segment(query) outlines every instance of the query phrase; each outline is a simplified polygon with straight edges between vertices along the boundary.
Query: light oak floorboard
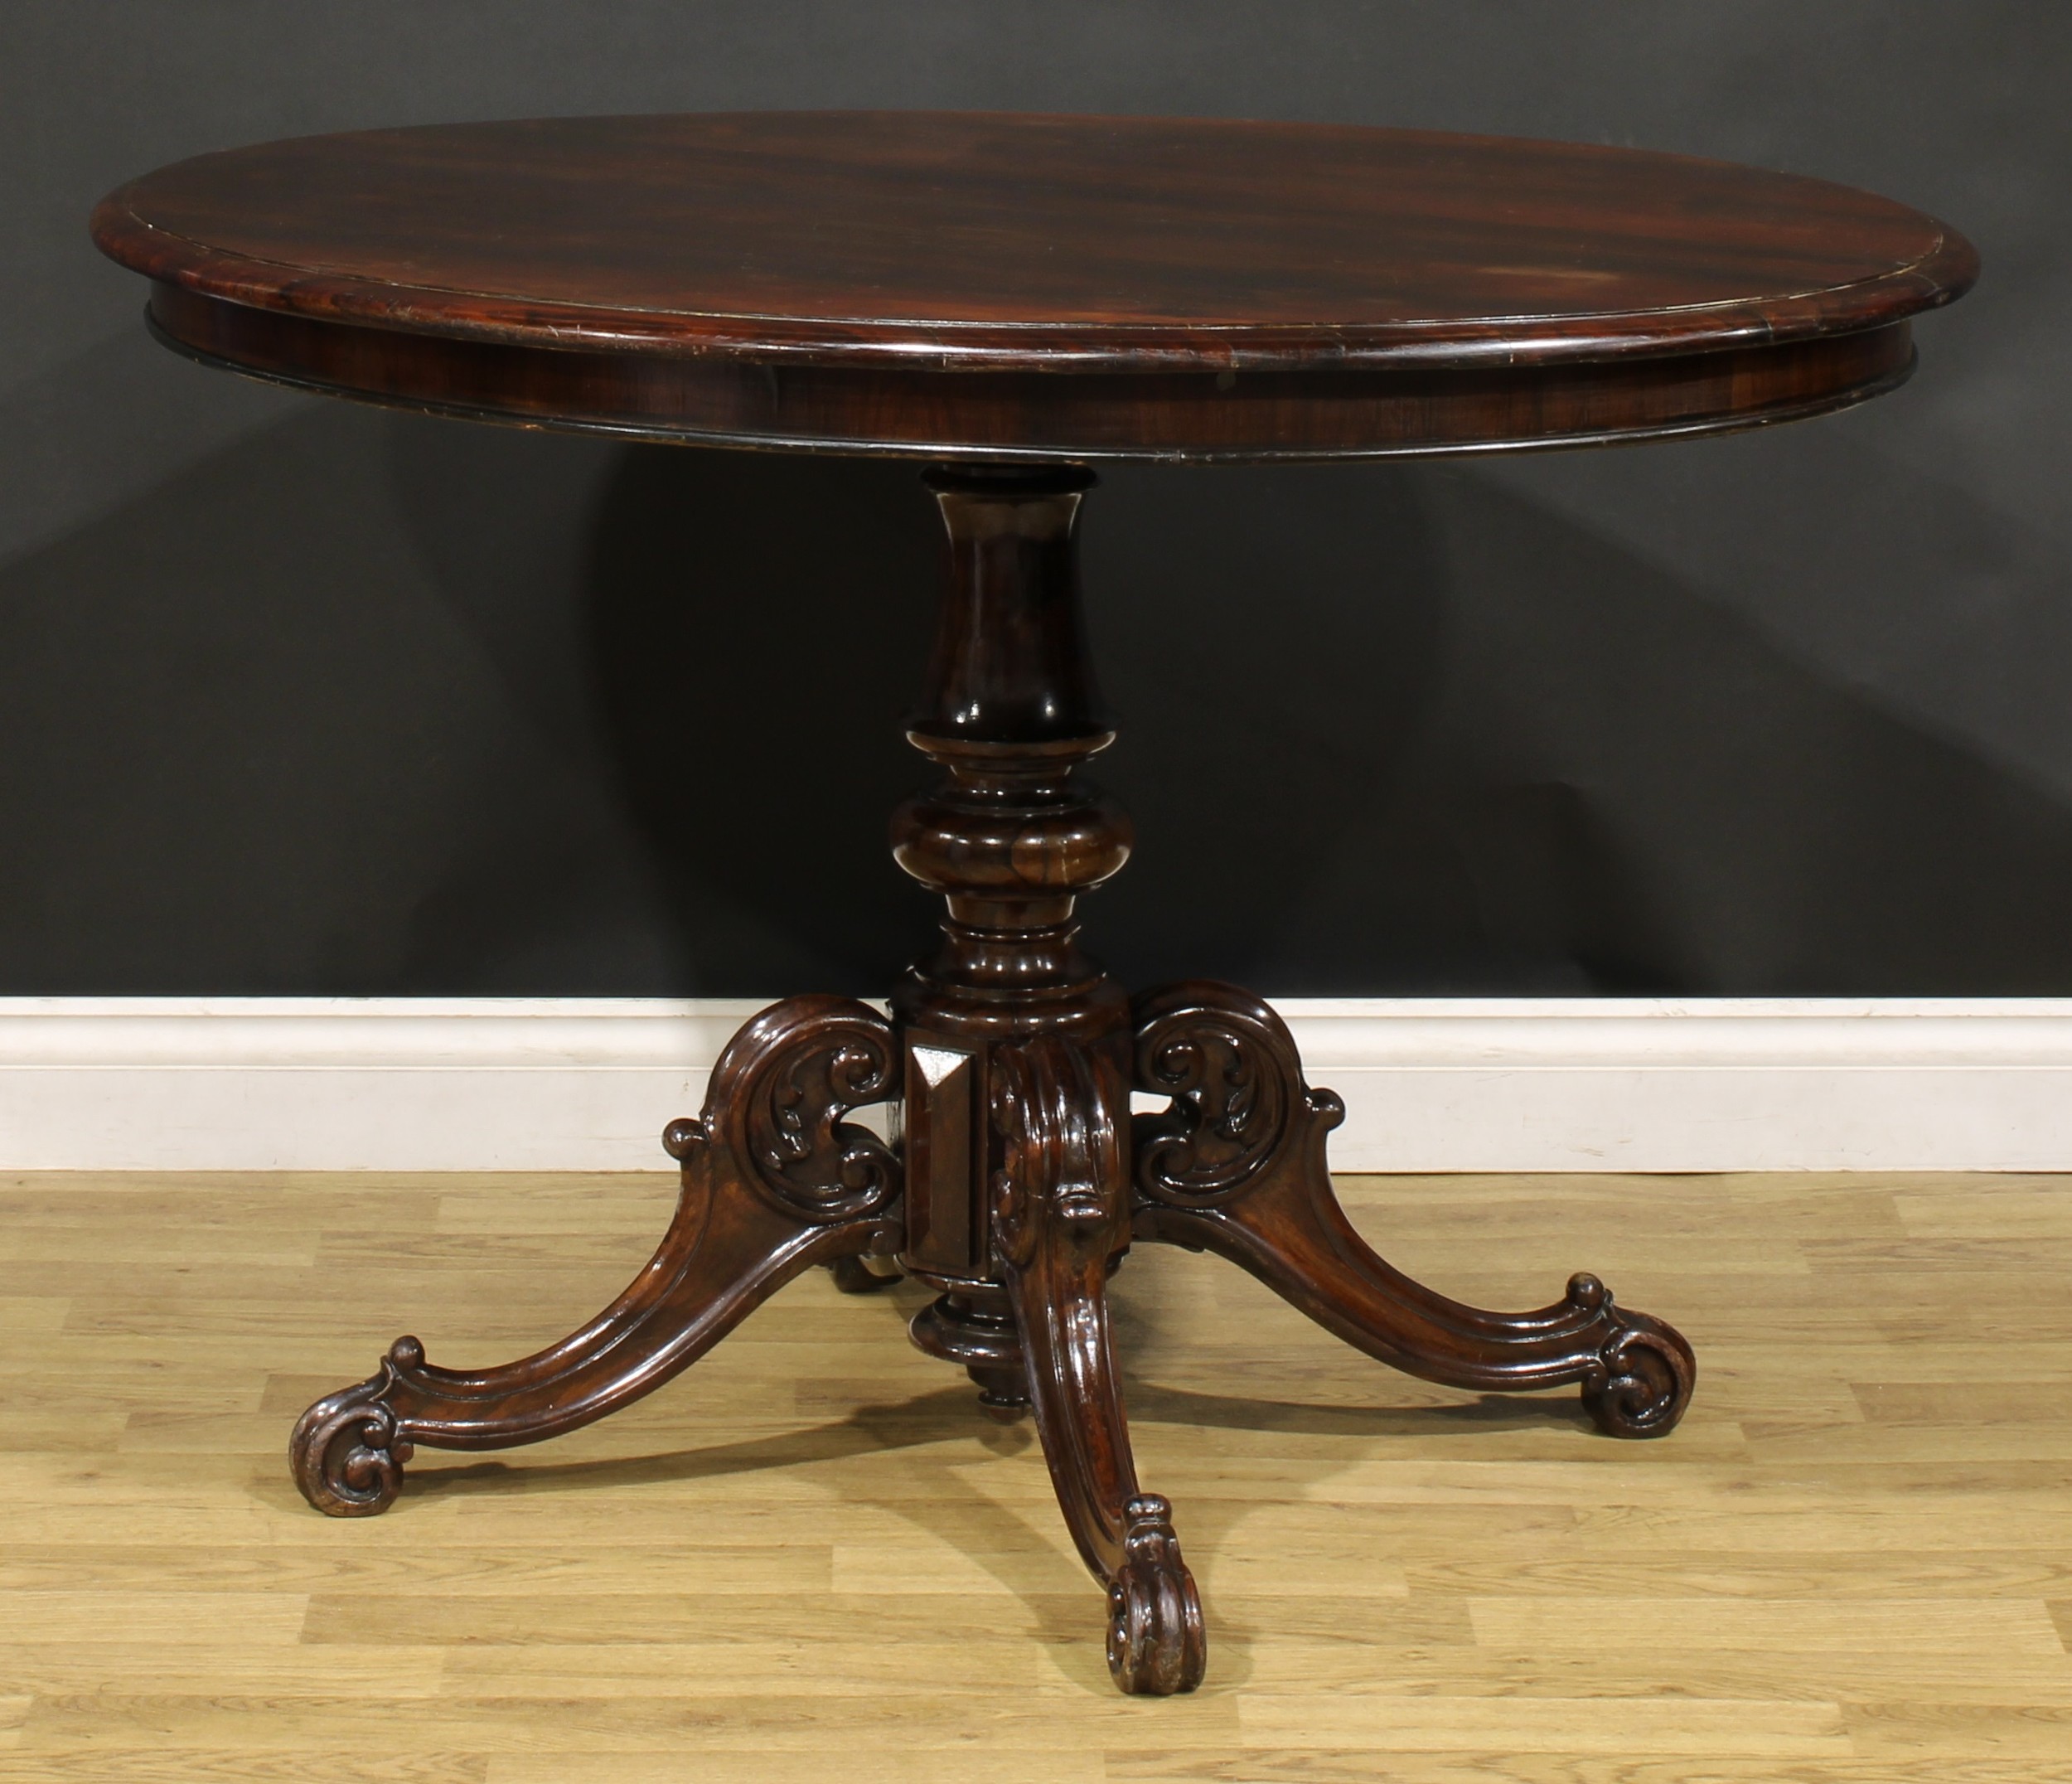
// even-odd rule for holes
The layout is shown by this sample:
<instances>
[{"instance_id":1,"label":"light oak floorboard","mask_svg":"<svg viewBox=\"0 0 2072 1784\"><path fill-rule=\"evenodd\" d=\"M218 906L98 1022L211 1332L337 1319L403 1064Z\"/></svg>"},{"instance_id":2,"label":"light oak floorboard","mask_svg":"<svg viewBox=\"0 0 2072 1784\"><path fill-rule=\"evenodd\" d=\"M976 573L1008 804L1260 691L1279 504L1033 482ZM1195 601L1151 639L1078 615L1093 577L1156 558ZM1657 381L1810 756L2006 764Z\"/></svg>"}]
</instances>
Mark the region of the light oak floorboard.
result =
<instances>
[{"instance_id":1,"label":"light oak floorboard","mask_svg":"<svg viewBox=\"0 0 2072 1784\"><path fill-rule=\"evenodd\" d=\"M450 1365L506 1361L580 1324L625 1285L669 1219L669 1177L136 1175L0 1176L0 1781L298 1780L303 1784L864 1784L953 1775L1018 1784L2072 1784L2072 1180L2031 1176L1341 1179L1354 1219L1397 1265L1461 1298L1513 1309L1546 1304L1578 1268L1682 1327L1701 1356L1694 1409L1667 1441L1623 1445L1592 1432L1572 1394L1475 1396L1400 1377L1334 1342L1246 1277L1211 1259L1140 1247L1113 1287L1140 1473L1170 1499L1211 1619L1209 1682L1192 1699L1124 1700L1106 1678L1101 1600L1071 1551L1031 1429L985 1422L962 1379L906 1343L918 1291L847 1299L817 1271L785 1292L691 1373L632 1410L549 1445L489 1457L421 1452L387 1516L333 1522L307 1509L285 1476L286 1429L310 1399L362 1375L404 1331Z\"/></svg>"}]
</instances>

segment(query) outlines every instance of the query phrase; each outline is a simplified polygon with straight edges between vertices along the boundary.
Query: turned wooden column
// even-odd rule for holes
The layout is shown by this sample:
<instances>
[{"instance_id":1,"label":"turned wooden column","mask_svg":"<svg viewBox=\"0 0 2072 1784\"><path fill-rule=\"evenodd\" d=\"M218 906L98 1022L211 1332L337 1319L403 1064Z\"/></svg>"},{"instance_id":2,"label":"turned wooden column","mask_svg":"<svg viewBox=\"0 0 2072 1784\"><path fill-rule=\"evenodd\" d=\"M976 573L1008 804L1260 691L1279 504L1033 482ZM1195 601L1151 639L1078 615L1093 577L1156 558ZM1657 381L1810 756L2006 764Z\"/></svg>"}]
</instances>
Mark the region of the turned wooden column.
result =
<instances>
[{"instance_id":1,"label":"turned wooden column","mask_svg":"<svg viewBox=\"0 0 2072 1784\"><path fill-rule=\"evenodd\" d=\"M969 1366L989 1408L1010 1418L1027 1403L1022 1351L992 1254L990 1207L1004 1144L991 1115L1000 1092L999 1049L1048 1032L1079 1042L1095 1064L1096 1088L1119 1133L1126 1133L1130 1050L1128 996L1078 946L1075 901L1124 866L1133 840L1127 815L1082 778L1082 765L1113 740L1086 638L1077 555L1076 521L1092 473L1068 467L937 468L926 474L944 521L939 618L922 696L907 735L946 773L940 787L901 806L892 820L893 852L903 870L946 900L941 947L909 970L891 1000L904 1055L907 1240L900 1266L942 1293L913 1323L913 1339L925 1351ZM1116 1158L1115 1252L1127 1245L1126 1160Z\"/></svg>"},{"instance_id":2,"label":"turned wooden column","mask_svg":"<svg viewBox=\"0 0 2072 1784\"><path fill-rule=\"evenodd\" d=\"M1083 1560L1109 1594L1108 1662L1124 1690L1161 1694L1194 1689L1207 1660L1202 1610L1163 1498L1139 1489L1105 1301L1106 1281L1130 1243L1132 1205L1130 1103L1135 1046L1129 997L1077 944L1076 900L1117 873L1130 852L1131 827L1119 807L1081 778L1082 766L1114 739L1100 701L1084 630L1073 530L1091 473L1068 467L938 468L927 473L945 523L942 589L937 638L911 741L946 771L943 782L894 814L893 849L903 868L946 900L941 947L909 970L892 999L904 1083L905 1270L942 1292L910 1327L922 1350L966 1366L996 1416L1033 1410L1062 1512Z\"/></svg>"}]
</instances>

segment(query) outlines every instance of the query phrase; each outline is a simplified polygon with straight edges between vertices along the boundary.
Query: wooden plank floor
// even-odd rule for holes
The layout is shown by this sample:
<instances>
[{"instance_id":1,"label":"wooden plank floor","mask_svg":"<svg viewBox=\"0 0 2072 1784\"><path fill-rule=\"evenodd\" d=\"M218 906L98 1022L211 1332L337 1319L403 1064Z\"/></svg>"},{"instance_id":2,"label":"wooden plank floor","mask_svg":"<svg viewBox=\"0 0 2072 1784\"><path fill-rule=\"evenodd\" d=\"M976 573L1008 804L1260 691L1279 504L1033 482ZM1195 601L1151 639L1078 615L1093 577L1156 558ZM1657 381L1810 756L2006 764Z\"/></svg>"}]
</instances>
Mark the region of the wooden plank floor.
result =
<instances>
[{"instance_id":1,"label":"wooden plank floor","mask_svg":"<svg viewBox=\"0 0 2072 1784\"><path fill-rule=\"evenodd\" d=\"M1683 1327L1701 1356L1695 1408L1670 1439L1634 1445L1595 1436L1570 1395L1474 1398L1408 1381L1338 1345L1226 1265L1140 1248L1115 1284L1141 1473L1170 1499L1211 1619L1209 1683L1192 1699L1124 1700L1106 1678L1101 1600L1069 1550L1029 1429L986 1423L961 1379L906 1344L915 1292L848 1300L814 1272L670 1389L587 1433L492 1460L422 1452L389 1515L332 1522L301 1504L282 1459L292 1417L410 1330L446 1364L497 1362L559 1335L615 1293L663 1227L670 1179L49 1176L0 1180L0 1779L489 1781L492 1784L1163 1780L1686 1784L1736 1780L2021 1784L2072 1776L2072 1181L2039 1178L1344 1179L1354 1217L1398 1263L1460 1297L1503 1306L1548 1301L1576 1267Z\"/></svg>"}]
</instances>

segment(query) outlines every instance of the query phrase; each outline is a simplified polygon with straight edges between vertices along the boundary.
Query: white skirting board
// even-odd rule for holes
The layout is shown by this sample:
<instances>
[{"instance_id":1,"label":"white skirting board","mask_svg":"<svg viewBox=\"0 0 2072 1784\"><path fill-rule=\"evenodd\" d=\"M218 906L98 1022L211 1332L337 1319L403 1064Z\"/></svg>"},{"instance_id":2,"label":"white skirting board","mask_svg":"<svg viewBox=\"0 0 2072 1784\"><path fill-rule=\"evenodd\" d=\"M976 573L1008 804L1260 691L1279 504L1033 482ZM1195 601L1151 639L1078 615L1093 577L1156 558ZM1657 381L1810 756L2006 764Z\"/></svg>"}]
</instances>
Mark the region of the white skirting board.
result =
<instances>
[{"instance_id":1,"label":"white skirting board","mask_svg":"<svg viewBox=\"0 0 2072 1784\"><path fill-rule=\"evenodd\" d=\"M1288 1000L1280 1002L1314 1084L1337 1090L1348 1113L1331 1147L1335 1169L1367 1171L2072 1171L2072 1000ZM666 1169L657 1137L669 1118L697 1111L711 1063L758 1001L0 998L0 1170L612 1170Z\"/></svg>"}]
</instances>

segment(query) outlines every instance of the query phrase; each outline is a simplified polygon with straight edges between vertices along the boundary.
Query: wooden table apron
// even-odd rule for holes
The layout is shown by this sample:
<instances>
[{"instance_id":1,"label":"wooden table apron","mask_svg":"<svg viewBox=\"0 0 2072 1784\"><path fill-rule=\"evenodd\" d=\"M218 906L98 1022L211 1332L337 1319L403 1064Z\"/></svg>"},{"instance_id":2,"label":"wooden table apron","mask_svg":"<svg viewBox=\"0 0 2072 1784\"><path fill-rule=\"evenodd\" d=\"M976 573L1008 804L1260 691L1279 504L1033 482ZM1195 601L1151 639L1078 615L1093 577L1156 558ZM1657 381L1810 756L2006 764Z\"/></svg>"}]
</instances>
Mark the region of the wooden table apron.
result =
<instances>
[{"instance_id":1,"label":"wooden table apron","mask_svg":"<svg viewBox=\"0 0 2072 1784\"><path fill-rule=\"evenodd\" d=\"M320 1399L295 1426L290 1465L312 1504L336 1515L385 1510L417 1444L486 1449L538 1441L609 1413L679 1373L783 1282L817 1263L859 1292L906 1273L937 1292L910 1328L922 1350L967 1369L993 1417L1034 1415L1069 1530L1107 1599L1108 1660L1125 1691L1189 1691L1207 1665L1203 1617L1166 1501L1138 1485L1114 1358L1106 1285L1133 1242L1173 1243L1236 1262L1344 1340L1403 1370L1469 1389L1576 1385L1598 1426L1620 1437L1665 1434L1688 1405L1696 1365L1684 1339L1581 1273L1547 1306L1510 1315L1460 1305L1392 1269L1354 1231L1332 1194L1325 1151L1339 1103L1307 1084L1285 1025L1249 992L1202 980L1126 993L1079 947L1076 903L1127 862L1129 819L1082 772L1112 738L1085 638L1075 532L1096 460L1251 462L1534 448L1722 432L1835 410L1895 387L1915 368L1911 318L1962 295L1978 258L1955 231L1900 205L1825 182L1637 151L1343 127L953 114L776 113L525 121L307 138L183 162L119 189L94 214L99 245L151 280L150 326L165 343L201 361L300 387L462 417L654 439L922 458L944 523L938 633L908 734L942 779L894 814L894 856L945 904L942 945L891 989L890 1017L849 999L800 996L763 1011L725 1050L700 1114L666 1128L682 1190L661 1247L619 1301L559 1344L497 1369L453 1371L399 1338L371 1378ZM847 1117L897 1103L896 1144ZM1133 1092L1163 1099L1160 1113L1132 1117Z\"/></svg>"}]
</instances>

